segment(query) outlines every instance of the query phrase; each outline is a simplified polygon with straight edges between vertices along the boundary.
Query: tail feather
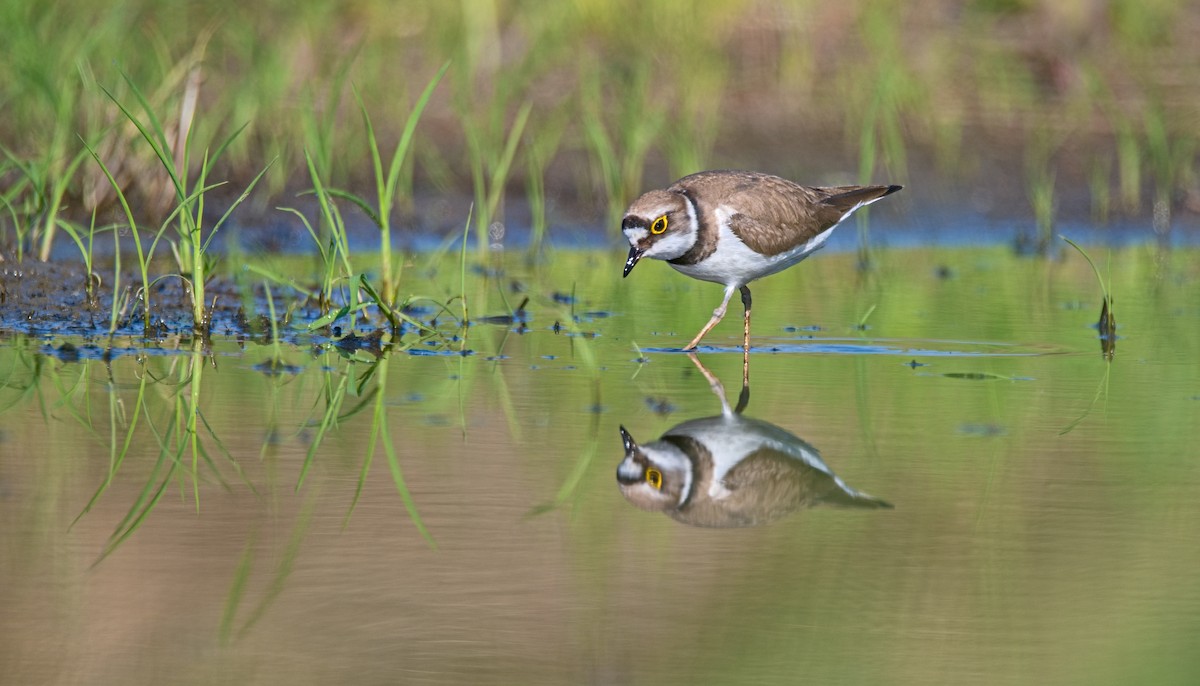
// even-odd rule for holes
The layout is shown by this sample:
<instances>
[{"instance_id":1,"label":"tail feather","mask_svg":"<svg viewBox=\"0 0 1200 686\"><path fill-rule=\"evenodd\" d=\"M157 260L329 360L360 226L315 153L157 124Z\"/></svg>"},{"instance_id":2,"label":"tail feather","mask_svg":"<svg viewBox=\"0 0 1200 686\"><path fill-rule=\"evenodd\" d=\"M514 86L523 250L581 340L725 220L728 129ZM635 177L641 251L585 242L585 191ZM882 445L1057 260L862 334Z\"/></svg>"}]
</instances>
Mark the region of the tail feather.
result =
<instances>
[{"instance_id":1,"label":"tail feather","mask_svg":"<svg viewBox=\"0 0 1200 686\"><path fill-rule=\"evenodd\" d=\"M823 189L831 193L828 197L824 198L820 203L833 207L845 215L862 206L873 202L902 189L902 185L889 185L887 186L854 186Z\"/></svg>"},{"instance_id":2,"label":"tail feather","mask_svg":"<svg viewBox=\"0 0 1200 686\"><path fill-rule=\"evenodd\" d=\"M838 507L868 509L894 509L893 505L889 502L863 492L847 487L843 489L831 489L820 498L821 503Z\"/></svg>"}]
</instances>

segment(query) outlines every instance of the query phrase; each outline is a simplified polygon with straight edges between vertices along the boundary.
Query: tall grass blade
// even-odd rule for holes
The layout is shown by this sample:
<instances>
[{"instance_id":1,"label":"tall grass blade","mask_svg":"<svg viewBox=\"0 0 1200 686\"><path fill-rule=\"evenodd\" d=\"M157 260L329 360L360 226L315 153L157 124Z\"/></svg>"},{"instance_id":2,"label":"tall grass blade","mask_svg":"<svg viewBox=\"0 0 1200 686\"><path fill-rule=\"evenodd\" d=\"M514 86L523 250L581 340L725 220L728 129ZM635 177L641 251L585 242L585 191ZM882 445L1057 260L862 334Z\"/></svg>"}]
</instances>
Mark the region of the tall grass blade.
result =
<instances>
[{"instance_id":1,"label":"tall grass blade","mask_svg":"<svg viewBox=\"0 0 1200 686\"><path fill-rule=\"evenodd\" d=\"M1116 323L1112 297L1097 267L1086 251L1073 241L1065 236L1059 236L1082 255L1094 272L1101 290L1102 298L1102 307L1097 325L1101 341L1102 353L1106 359L1111 359L1115 353L1116 336Z\"/></svg>"}]
</instances>

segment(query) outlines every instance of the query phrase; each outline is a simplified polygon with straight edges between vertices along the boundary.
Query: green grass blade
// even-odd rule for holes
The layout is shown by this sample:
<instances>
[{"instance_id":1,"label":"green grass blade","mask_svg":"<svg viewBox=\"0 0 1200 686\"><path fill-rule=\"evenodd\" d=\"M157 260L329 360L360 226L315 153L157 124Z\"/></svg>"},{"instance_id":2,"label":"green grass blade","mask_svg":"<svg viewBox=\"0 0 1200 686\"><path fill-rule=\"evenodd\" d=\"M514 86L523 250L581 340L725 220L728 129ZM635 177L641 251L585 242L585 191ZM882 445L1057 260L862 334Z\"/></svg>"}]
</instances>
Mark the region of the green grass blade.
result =
<instances>
[{"instance_id":1,"label":"green grass blade","mask_svg":"<svg viewBox=\"0 0 1200 686\"><path fill-rule=\"evenodd\" d=\"M393 154L385 187L387 196L391 197L394 193L397 185L403 161L411 145L417 125L432 95L451 65L451 61L446 61L427 85L410 112L398 144Z\"/></svg>"},{"instance_id":2,"label":"green grass blade","mask_svg":"<svg viewBox=\"0 0 1200 686\"><path fill-rule=\"evenodd\" d=\"M1101 275L1095 264L1088 254L1077 244L1066 236L1060 235L1061 238L1079 252L1091 267L1096 277L1104 297L1110 300L1109 292Z\"/></svg>"},{"instance_id":3,"label":"green grass blade","mask_svg":"<svg viewBox=\"0 0 1200 686\"><path fill-rule=\"evenodd\" d=\"M278 159L277 157L269 162L252 180L245 188L239 196L232 202L214 225L208 235L201 248L201 252L206 252L209 245L215 235L235 209L241 205L249 196L258 183L271 167L272 167Z\"/></svg>"},{"instance_id":4,"label":"green grass blade","mask_svg":"<svg viewBox=\"0 0 1200 686\"><path fill-rule=\"evenodd\" d=\"M527 101L518 112L511 129L501 157L493 171L487 203L487 211L486 215L488 219L494 218L505 189L506 182L517 148L522 136L532 108L532 101Z\"/></svg>"},{"instance_id":5,"label":"green grass blade","mask_svg":"<svg viewBox=\"0 0 1200 686\"><path fill-rule=\"evenodd\" d=\"M377 227L382 227L382 220L380 215L370 204L367 200L358 195L351 192L327 187L326 192L331 196L349 201L359 208Z\"/></svg>"},{"instance_id":6,"label":"green grass blade","mask_svg":"<svg viewBox=\"0 0 1200 686\"><path fill-rule=\"evenodd\" d=\"M142 374L140 380L135 405L130 417L130 422L125 431L124 438L120 448L116 449L116 418L111 418L113 446L110 452L110 460L109 469L105 479L97 489L82 510L72 521L68 527L69 531L83 516L89 512L111 485L129 452L144 404L148 375Z\"/></svg>"},{"instance_id":7,"label":"green grass blade","mask_svg":"<svg viewBox=\"0 0 1200 686\"><path fill-rule=\"evenodd\" d=\"M136 128L159 160L161 165L167 173L173 184L178 198L182 199L186 196L186 192L175 168L173 159L167 154L165 136L158 121L148 103L137 88L132 83L131 79L126 75L126 79L133 88L135 93L147 112L155 129L159 133L161 144L155 140L154 136L136 116L110 91L102 85L98 85L102 90Z\"/></svg>"}]
</instances>

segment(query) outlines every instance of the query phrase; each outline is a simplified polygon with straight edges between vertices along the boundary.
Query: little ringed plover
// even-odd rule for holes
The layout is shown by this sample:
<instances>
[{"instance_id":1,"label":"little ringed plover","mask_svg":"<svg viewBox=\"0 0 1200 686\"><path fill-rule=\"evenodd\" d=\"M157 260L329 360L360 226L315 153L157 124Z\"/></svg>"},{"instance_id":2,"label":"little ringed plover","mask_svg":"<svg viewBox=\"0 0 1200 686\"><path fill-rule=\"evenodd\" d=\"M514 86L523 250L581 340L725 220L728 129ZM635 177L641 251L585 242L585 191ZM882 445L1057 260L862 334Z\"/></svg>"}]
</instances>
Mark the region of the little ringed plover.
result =
<instances>
[{"instance_id":1,"label":"little ringed plover","mask_svg":"<svg viewBox=\"0 0 1200 686\"><path fill-rule=\"evenodd\" d=\"M900 185L808 187L768 174L745 171L706 171L683 177L667 188L649 191L633 202L622 221L622 229L631 246L623 271L626 277L643 257L665 260L677 271L697 279L725 285L724 298L711 319L683 350L692 350L721 319L734 292L740 292L744 310L744 350L749 351L751 304L750 282L790 267L822 247L834 228L858 209L902 189Z\"/></svg>"}]
</instances>

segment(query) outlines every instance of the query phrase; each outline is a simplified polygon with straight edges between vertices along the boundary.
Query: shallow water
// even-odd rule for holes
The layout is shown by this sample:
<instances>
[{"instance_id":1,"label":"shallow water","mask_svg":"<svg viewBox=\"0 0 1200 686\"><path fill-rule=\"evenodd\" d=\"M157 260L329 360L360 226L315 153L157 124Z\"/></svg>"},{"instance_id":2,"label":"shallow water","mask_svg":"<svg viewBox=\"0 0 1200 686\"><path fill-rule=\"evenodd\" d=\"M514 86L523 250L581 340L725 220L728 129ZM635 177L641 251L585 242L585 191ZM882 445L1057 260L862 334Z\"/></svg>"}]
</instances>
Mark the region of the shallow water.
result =
<instances>
[{"instance_id":1,"label":"shallow water","mask_svg":"<svg viewBox=\"0 0 1200 686\"><path fill-rule=\"evenodd\" d=\"M1194 683L1200 672L1200 543L1200 459L1200 261L1195 251L1135 247L1092 252L1111 277L1120 337L1113 361L1104 360L1094 325L1101 301L1091 269L1074 254L1060 261L1015 258L1001 248L883 251L873 272L858 272L853 254L829 253L757 284L747 417L770 426L776 445L807 446L847 487L887 502L892 508L842 507L811 467L795 480L815 495L775 509L764 527L700 528L631 506L617 489L623 425L642 446L723 408L704 372L721 381L731 406L737 402L742 374L738 309L710 335L696 361L674 351L705 322L721 291L649 262L621 281L621 253L560 253L538 266L511 255L498 279L475 278L469 293L473 316L500 313L523 292L531 297L525 326L478 324L450 348L421 345L382 356L340 354L315 337L291 336L280 347L217 337L210 351L182 344L8 336L0 346L0 662L6 683L949 683ZM456 264L410 272L411 290L441 297L457 285ZM749 498L751 508L771 509L766 494Z\"/></svg>"}]
</instances>

